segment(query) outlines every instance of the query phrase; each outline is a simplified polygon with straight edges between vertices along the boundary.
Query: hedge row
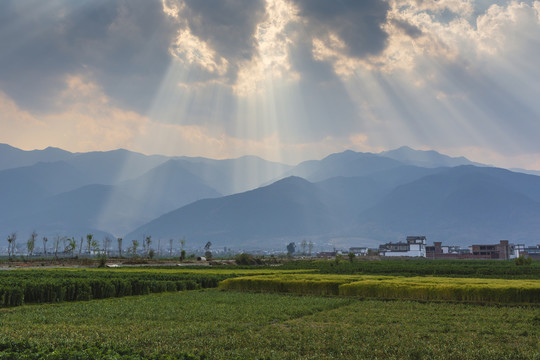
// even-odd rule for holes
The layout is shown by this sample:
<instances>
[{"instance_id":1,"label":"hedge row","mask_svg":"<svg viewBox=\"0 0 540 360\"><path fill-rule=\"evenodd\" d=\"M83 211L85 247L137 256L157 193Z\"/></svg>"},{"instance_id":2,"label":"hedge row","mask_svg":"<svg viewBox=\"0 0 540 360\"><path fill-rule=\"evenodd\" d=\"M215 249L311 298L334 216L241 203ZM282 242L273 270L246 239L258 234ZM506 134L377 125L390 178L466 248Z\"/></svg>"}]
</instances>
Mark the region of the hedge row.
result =
<instances>
[{"instance_id":1,"label":"hedge row","mask_svg":"<svg viewBox=\"0 0 540 360\"><path fill-rule=\"evenodd\" d=\"M540 303L540 280L512 280L461 278L371 276L302 275L292 276L266 276L233 278L225 280L218 286L223 290L232 290L308 294L346 296L354 296L366 298L424 300L437 300L482 303Z\"/></svg>"},{"instance_id":2,"label":"hedge row","mask_svg":"<svg viewBox=\"0 0 540 360\"><path fill-rule=\"evenodd\" d=\"M518 266L513 260L508 261L500 260L484 260L480 261L464 260L433 260L429 259L413 260L387 259L375 261L367 261L359 260L351 262L344 259L338 263L334 260L303 260L284 263L281 268L290 270L303 269L312 269L324 274L374 274L396 276L430 276L457 277L527 279L540 279L540 261L534 261L529 265Z\"/></svg>"},{"instance_id":3,"label":"hedge row","mask_svg":"<svg viewBox=\"0 0 540 360\"><path fill-rule=\"evenodd\" d=\"M303 294L324 295L337 295L339 291L340 281L324 280L319 281L305 280L293 280L295 279L283 280L278 278L268 279L245 277L245 278L226 279L220 284L219 288L223 290L245 290L261 292L295 293Z\"/></svg>"},{"instance_id":4,"label":"hedge row","mask_svg":"<svg viewBox=\"0 0 540 360\"><path fill-rule=\"evenodd\" d=\"M57 269L49 270L14 270L0 273L0 284L7 282L17 282L22 280L55 279L61 278L88 279L104 278L105 279L129 279L131 278L143 280L161 280L166 281L193 280L199 283L204 287L215 287L222 280L232 276L229 274L203 273L183 272L168 272L159 270L150 270L142 271L118 269L102 270L79 269L73 270L61 270Z\"/></svg>"},{"instance_id":5,"label":"hedge row","mask_svg":"<svg viewBox=\"0 0 540 360\"><path fill-rule=\"evenodd\" d=\"M267 275L230 278L225 280L220 283L219 288L223 290L243 290L263 292L274 292L323 295L338 295L340 285L359 280L363 277L356 275L349 276L343 275L298 274L280 274L278 275Z\"/></svg>"},{"instance_id":6,"label":"hedge row","mask_svg":"<svg viewBox=\"0 0 540 360\"><path fill-rule=\"evenodd\" d=\"M44 303L98 299L172 291L188 290L217 287L220 280L225 276L192 274L161 274L157 271L144 273L132 272L112 272L60 271L54 271L28 270L3 272L0 276L0 307L18 306L28 303Z\"/></svg>"},{"instance_id":7,"label":"hedge row","mask_svg":"<svg viewBox=\"0 0 540 360\"><path fill-rule=\"evenodd\" d=\"M0 287L0 306L5 307L22 305L28 303L46 303L68 301L76 301L117 297L172 291L191 290L201 288L202 285L192 280L176 281L118 280L108 280L100 279L92 280L70 279L70 280L39 282L27 282L15 287Z\"/></svg>"},{"instance_id":8,"label":"hedge row","mask_svg":"<svg viewBox=\"0 0 540 360\"><path fill-rule=\"evenodd\" d=\"M420 278L415 280L409 279L409 281L391 280L380 281L368 280L344 284L339 289L339 294L345 296L355 296L371 298L423 300L435 300L477 303L514 303L518 304L527 303L540 303L540 281L503 280L487 281L463 281L459 279L454 283L430 281L433 279L424 279Z\"/></svg>"}]
</instances>

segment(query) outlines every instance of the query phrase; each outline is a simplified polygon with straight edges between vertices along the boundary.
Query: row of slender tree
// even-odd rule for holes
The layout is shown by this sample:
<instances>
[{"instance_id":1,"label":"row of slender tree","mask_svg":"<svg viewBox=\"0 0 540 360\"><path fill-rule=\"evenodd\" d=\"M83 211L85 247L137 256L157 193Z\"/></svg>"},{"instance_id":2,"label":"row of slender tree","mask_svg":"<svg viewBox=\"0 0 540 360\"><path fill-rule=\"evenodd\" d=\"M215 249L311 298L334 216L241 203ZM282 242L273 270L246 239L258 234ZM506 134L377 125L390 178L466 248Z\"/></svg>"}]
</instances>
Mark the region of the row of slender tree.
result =
<instances>
[{"instance_id":1,"label":"row of slender tree","mask_svg":"<svg viewBox=\"0 0 540 360\"><path fill-rule=\"evenodd\" d=\"M62 237L58 235L53 239L53 247L51 252L47 251L48 238L44 236L42 239L44 256L51 255L58 257L58 253L68 254L73 257L77 254L80 256L85 255L89 256L96 255L101 255L110 256L113 241L109 236L103 239L102 244L95 238L93 234L87 234L86 237L81 237L79 241L72 237ZM38 235L34 230L26 242L27 255L33 257ZM10 259L15 255L17 235L18 234L14 232L7 236L8 248L8 255ZM147 257L154 257L154 251L151 246L153 237L144 235L143 244L143 254ZM131 244L126 250L128 255L133 256L137 256L140 243L138 240L132 240ZM123 257L123 238L117 238L118 252L119 257ZM185 259L185 249L186 242L185 237L179 240L181 248L181 258ZM169 239L169 256L173 255L174 238ZM161 240L158 241L158 251L161 256ZM207 243L208 249L205 246L205 250L209 251L209 247Z\"/></svg>"}]
</instances>

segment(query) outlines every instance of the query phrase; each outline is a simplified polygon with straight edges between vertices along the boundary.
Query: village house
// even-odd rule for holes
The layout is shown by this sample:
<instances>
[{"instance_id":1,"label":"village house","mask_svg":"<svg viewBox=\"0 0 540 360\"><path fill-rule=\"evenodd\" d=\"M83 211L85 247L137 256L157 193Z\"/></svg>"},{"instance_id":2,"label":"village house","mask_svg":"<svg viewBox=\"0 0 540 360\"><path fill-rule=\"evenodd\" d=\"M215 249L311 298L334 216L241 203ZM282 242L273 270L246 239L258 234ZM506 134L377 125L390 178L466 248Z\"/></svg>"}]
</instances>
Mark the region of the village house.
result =
<instances>
[{"instance_id":1,"label":"village house","mask_svg":"<svg viewBox=\"0 0 540 360\"><path fill-rule=\"evenodd\" d=\"M492 259L496 259L507 260L516 257L514 249L514 245L510 244L508 240L500 240L499 244L487 245L474 245L470 246L470 250L473 255L487 255Z\"/></svg>"},{"instance_id":2,"label":"village house","mask_svg":"<svg viewBox=\"0 0 540 360\"><path fill-rule=\"evenodd\" d=\"M523 255L523 256L532 258L533 259L540 260L540 245L535 245L537 246L524 247L523 245L523 248L519 250L519 255Z\"/></svg>"},{"instance_id":3,"label":"village house","mask_svg":"<svg viewBox=\"0 0 540 360\"><path fill-rule=\"evenodd\" d=\"M381 256L394 256L417 257L426 257L426 236L407 236L406 242L391 243L387 243L379 246L379 252Z\"/></svg>"},{"instance_id":4,"label":"village house","mask_svg":"<svg viewBox=\"0 0 540 360\"><path fill-rule=\"evenodd\" d=\"M429 259L470 259L483 260L496 259L505 260L512 259L519 256L525 249L524 245L518 245L510 244L508 240L502 240L497 244L488 244L472 245L467 249L462 249L452 246L442 246L442 242L434 242L434 246L426 246L426 257Z\"/></svg>"}]
</instances>

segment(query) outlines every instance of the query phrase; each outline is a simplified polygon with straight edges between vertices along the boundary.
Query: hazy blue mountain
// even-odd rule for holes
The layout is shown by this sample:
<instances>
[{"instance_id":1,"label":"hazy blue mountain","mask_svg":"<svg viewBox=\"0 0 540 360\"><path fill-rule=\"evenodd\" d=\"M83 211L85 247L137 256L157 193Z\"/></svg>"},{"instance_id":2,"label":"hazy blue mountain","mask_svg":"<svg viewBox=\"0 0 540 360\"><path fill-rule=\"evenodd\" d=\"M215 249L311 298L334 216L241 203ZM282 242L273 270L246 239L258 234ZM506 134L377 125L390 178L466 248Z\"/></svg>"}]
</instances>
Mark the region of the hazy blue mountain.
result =
<instances>
[{"instance_id":1,"label":"hazy blue mountain","mask_svg":"<svg viewBox=\"0 0 540 360\"><path fill-rule=\"evenodd\" d=\"M355 177L366 176L378 172L404 166L401 162L375 154L367 153L360 153L349 150L347 151L330 155L321 160L312 160L303 162L298 165L286 173L287 176L298 176L306 179L310 181L317 182L337 176L348 177Z\"/></svg>"},{"instance_id":2,"label":"hazy blue mountain","mask_svg":"<svg viewBox=\"0 0 540 360\"><path fill-rule=\"evenodd\" d=\"M254 189L268 182L273 179L281 178L283 174L293 167L292 166L275 162L268 161L255 156L245 156L235 159L216 160L203 158L189 158L183 157L178 159L183 165L183 167L201 179L209 186L223 194L228 195Z\"/></svg>"},{"instance_id":3,"label":"hazy blue mountain","mask_svg":"<svg viewBox=\"0 0 540 360\"><path fill-rule=\"evenodd\" d=\"M408 183L419 179L425 176L436 174L447 170L447 168L425 168L416 166L404 165L402 166L396 167L386 170L375 172L366 176L373 181L377 182L380 186L384 186L392 189L400 185Z\"/></svg>"},{"instance_id":4,"label":"hazy blue mountain","mask_svg":"<svg viewBox=\"0 0 540 360\"><path fill-rule=\"evenodd\" d=\"M88 233L121 234L134 227L148 221L151 217L145 217L138 213L133 214L132 209L144 207L138 201L129 196L118 191L113 186L99 185L88 185L83 187L34 202L27 210L25 214L7 222L0 222L0 229L13 229L6 232L30 233L33 229L43 236L51 236L58 234L65 236L82 236Z\"/></svg>"},{"instance_id":5,"label":"hazy blue mountain","mask_svg":"<svg viewBox=\"0 0 540 360\"><path fill-rule=\"evenodd\" d=\"M117 150L101 152L92 152L76 154L66 162L87 176L88 183L97 184L105 184L110 185L140 176L155 167L167 161L169 157L158 155L153 155L149 156L134 152L122 149Z\"/></svg>"},{"instance_id":6,"label":"hazy blue mountain","mask_svg":"<svg viewBox=\"0 0 540 360\"><path fill-rule=\"evenodd\" d=\"M307 235L321 235L332 229L338 228L343 224L321 200L324 195L316 185L297 177L289 177L268 186L239 194L232 195L216 199L201 200L164 215L146 224L125 236L127 240L140 238L145 234L150 234L155 238L165 238L186 236L192 244L196 242L203 244L207 240L218 246L243 246L262 247L281 246L282 242L289 238Z\"/></svg>"},{"instance_id":7,"label":"hazy blue mountain","mask_svg":"<svg viewBox=\"0 0 540 360\"><path fill-rule=\"evenodd\" d=\"M16 148L9 145L0 143L0 170L33 165L39 162L54 162L66 160L72 156L73 154L67 151L60 149L51 147L41 150L35 150L27 151Z\"/></svg>"},{"instance_id":8,"label":"hazy blue mountain","mask_svg":"<svg viewBox=\"0 0 540 360\"><path fill-rule=\"evenodd\" d=\"M70 231L76 233L92 230L115 235L125 233L142 224L165 213L200 199L222 196L221 192L214 189L212 184L229 193L236 189L243 191L258 187L261 182L276 176L291 167L254 157L246 157L228 160L216 160L200 158L171 158L163 156L150 156L123 150L74 154L57 149L49 149L26 152L6 145L0 147L7 158L13 158L11 164L19 165L23 163L15 158L22 155L27 163L37 159L54 160L54 154L65 156L65 161L40 162L32 165L0 170L0 197L3 205L0 210L0 234L3 238L12 231L29 231L37 226L50 232ZM84 211L80 211L81 204L88 204Z\"/></svg>"},{"instance_id":9,"label":"hazy blue mountain","mask_svg":"<svg viewBox=\"0 0 540 360\"><path fill-rule=\"evenodd\" d=\"M90 232L117 236L128 233L129 240L148 234L157 239L186 236L192 243L211 241L218 246L236 247L281 248L287 241L300 241L305 238L324 244L348 241L350 245L372 245L377 242L402 240L408 234L424 234L431 241L439 240L449 244L492 243L504 238L533 245L540 230L540 177L486 166L452 166L460 162L471 163L465 158L451 158L438 153L402 148L380 154L360 153L349 151L331 155L321 160L302 162L296 168L250 156L227 160L182 157L148 156L123 150L74 154L57 149L47 149L28 153L0 143L0 153L16 160L0 159L5 164L21 164L39 155L43 161L0 171L0 241L4 242L7 234L14 231L26 234L34 230L48 235L77 236ZM55 157L67 156L63 161L54 161ZM282 174L295 175L281 180Z\"/></svg>"},{"instance_id":10,"label":"hazy blue mountain","mask_svg":"<svg viewBox=\"0 0 540 360\"><path fill-rule=\"evenodd\" d=\"M146 173L137 178L125 181L116 186L117 190L123 193L128 194L137 199L143 204L145 209L140 209L140 213L153 214L153 218L198 200L208 198L213 198L223 196L221 194L206 184L202 179L185 169L183 161L177 160L168 160L168 161L150 170Z\"/></svg>"},{"instance_id":11,"label":"hazy blue mountain","mask_svg":"<svg viewBox=\"0 0 540 360\"><path fill-rule=\"evenodd\" d=\"M471 161L464 157L451 157L439 153L433 150L423 151L425 150L416 150L406 146L399 147L401 148L388 151L382 151L379 155L399 161L404 164L430 168L445 167L453 167L463 165L485 166L483 164L471 162Z\"/></svg>"},{"instance_id":12,"label":"hazy blue mountain","mask_svg":"<svg viewBox=\"0 0 540 360\"><path fill-rule=\"evenodd\" d=\"M333 214L341 219L343 224L349 224L357 219L361 212L373 206L392 190L393 188L370 177L335 177L315 184L320 191L320 199L332 210Z\"/></svg>"},{"instance_id":13,"label":"hazy blue mountain","mask_svg":"<svg viewBox=\"0 0 540 360\"><path fill-rule=\"evenodd\" d=\"M10 218L10 223L0 224L0 228L21 229L21 230L36 229L50 233L62 233L68 229L77 234L87 232L90 228L119 236L148 221L174 209L203 198L221 196L216 191L205 185L202 181L177 164L173 159L134 179L113 186L96 184L84 186L52 196L55 192L48 189L33 197L30 202L23 203L22 210ZM64 175L75 171L67 163L41 164L37 164L49 169L54 165L65 167ZM55 190L63 188L72 188L73 184L66 185L65 182ZM7 171L20 171L26 168L19 168ZM34 188L32 182L27 188ZM31 168L40 167L36 165Z\"/></svg>"},{"instance_id":14,"label":"hazy blue mountain","mask_svg":"<svg viewBox=\"0 0 540 360\"><path fill-rule=\"evenodd\" d=\"M34 165L9 169L0 171L0 197L2 205L0 208L0 217L3 219L9 219L20 214L25 214L26 210L32 207L34 203L50 196L79 187L85 183L85 176L69 165L64 162L56 162L52 163L38 163Z\"/></svg>"},{"instance_id":15,"label":"hazy blue mountain","mask_svg":"<svg viewBox=\"0 0 540 360\"><path fill-rule=\"evenodd\" d=\"M520 174L497 168L481 168L470 166L463 166L448 169L441 173L425 177L407 184L399 186L390 193L377 205L363 212L358 221L357 232L386 241L403 239L407 234L424 234L432 241L442 241L446 243L458 245L469 245L475 243L495 243L502 239L508 239L515 242L533 243L540 228L540 203L537 199L540 194L540 178L535 176Z\"/></svg>"},{"instance_id":16,"label":"hazy blue mountain","mask_svg":"<svg viewBox=\"0 0 540 360\"><path fill-rule=\"evenodd\" d=\"M355 177L370 176L374 174L380 174L379 179L397 185L407 181L400 176L410 177L410 179L418 178L418 174L429 174L434 169L464 165L485 166L478 163L474 163L463 157L453 158L434 151L427 151L415 150L405 146L398 149L382 152L378 154L356 152L349 150L339 153L332 154L321 160L311 160L303 162L287 172L284 176L297 176L302 177L310 181L317 182L334 177ZM406 167L410 168L409 175L406 174ZM382 174L386 174L389 178L385 180Z\"/></svg>"},{"instance_id":17,"label":"hazy blue mountain","mask_svg":"<svg viewBox=\"0 0 540 360\"><path fill-rule=\"evenodd\" d=\"M175 238L186 236L191 242L202 244L208 240L220 246L266 247L279 246L288 241L300 241L304 237L317 240L319 244L327 243L333 234L342 234L355 223L362 211L371 207L393 189L368 177L337 177L317 183L312 183L298 177L288 177L273 184L250 191L221 198L202 200L173 211L158 218L128 234L126 238L141 238L145 233L157 238Z\"/></svg>"},{"instance_id":18,"label":"hazy blue mountain","mask_svg":"<svg viewBox=\"0 0 540 360\"><path fill-rule=\"evenodd\" d=\"M451 168L427 169L409 166L404 166L363 177L336 177L314 184L297 177L290 177L260 189L221 198L199 201L174 211L154 220L126 236L140 239L143 233L165 238L185 236L193 242L202 244L207 241L223 246L273 247L290 240L299 241L303 238L316 239L319 244L333 242L337 239L346 239L348 245L371 245L375 242L398 241L411 234L422 234L428 236L429 241L440 241L455 245L470 245L474 243L493 243L503 239L524 243L533 243L540 228L540 178L496 168L468 166ZM400 173L404 180L399 182ZM380 180L390 178L387 182Z\"/></svg>"}]
</instances>

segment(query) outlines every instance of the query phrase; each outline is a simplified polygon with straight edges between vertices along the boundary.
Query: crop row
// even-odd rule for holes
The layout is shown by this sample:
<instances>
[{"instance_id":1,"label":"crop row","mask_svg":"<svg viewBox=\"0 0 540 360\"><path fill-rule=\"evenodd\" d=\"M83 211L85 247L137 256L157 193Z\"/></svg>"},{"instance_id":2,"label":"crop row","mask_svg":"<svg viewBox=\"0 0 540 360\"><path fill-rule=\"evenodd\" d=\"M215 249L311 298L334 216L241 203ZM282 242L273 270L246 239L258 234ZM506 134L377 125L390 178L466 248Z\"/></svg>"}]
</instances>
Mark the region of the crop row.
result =
<instances>
[{"instance_id":1,"label":"crop row","mask_svg":"<svg viewBox=\"0 0 540 360\"><path fill-rule=\"evenodd\" d=\"M350 275L346 276L317 274L300 274L298 275L277 275L230 278L222 281L219 287L223 290L232 290L287 293L350 296L383 299L436 300L481 303L540 303L540 280L516 280L461 278L377 276L367 275Z\"/></svg>"},{"instance_id":2,"label":"crop row","mask_svg":"<svg viewBox=\"0 0 540 360\"><path fill-rule=\"evenodd\" d=\"M27 303L43 303L97 299L154 293L170 291L177 291L216 287L220 281L227 277L226 275L185 273L165 274L158 272L94 271L50 271L27 270L3 272L0 277L0 307L17 306Z\"/></svg>"},{"instance_id":3,"label":"crop row","mask_svg":"<svg viewBox=\"0 0 540 360\"><path fill-rule=\"evenodd\" d=\"M490 260L481 261L461 260L408 260L388 259L377 261L348 261L344 259L340 261L331 260L295 261L283 264L282 269L294 270L303 269L310 269L318 271L319 273L334 274L373 274L403 276L422 276L467 277L485 278L540 279L540 261L534 261L529 265L518 266L514 261Z\"/></svg>"},{"instance_id":4,"label":"crop row","mask_svg":"<svg viewBox=\"0 0 540 360\"><path fill-rule=\"evenodd\" d=\"M477 360L510 359L516 360L540 359L540 314L536 306L473 306L465 304L371 301L351 297L291 296L278 294L220 291L210 290L155 294L98 301L61 303L54 306L33 306L0 311L0 359L184 359L187 353L198 359L444 359Z\"/></svg>"}]
</instances>

